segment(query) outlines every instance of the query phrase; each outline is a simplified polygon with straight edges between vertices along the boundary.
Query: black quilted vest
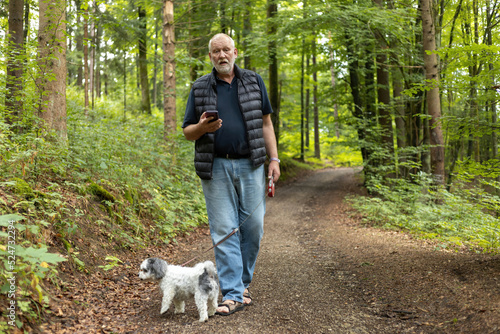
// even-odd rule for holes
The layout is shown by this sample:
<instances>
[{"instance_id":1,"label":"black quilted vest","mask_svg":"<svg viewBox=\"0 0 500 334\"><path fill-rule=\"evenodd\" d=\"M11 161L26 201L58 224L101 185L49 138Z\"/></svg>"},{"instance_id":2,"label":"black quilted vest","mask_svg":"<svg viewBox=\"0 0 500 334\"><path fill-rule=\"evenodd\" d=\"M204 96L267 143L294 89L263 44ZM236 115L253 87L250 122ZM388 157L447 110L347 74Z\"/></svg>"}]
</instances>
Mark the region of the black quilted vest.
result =
<instances>
[{"instance_id":1,"label":"black quilted vest","mask_svg":"<svg viewBox=\"0 0 500 334\"><path fill-rule=\"evenodd\" d=\"M237 80L239 107L245 122L247 140L250 151L251 159L254 167L258 167L264 163L266 159L266 155L265 142L263 137L262 102L261 90L259 86L257 76L254 72L240 68L234 65L234 69ZM203 76L194 82L192 87L195 99L195 109L198 121L205 110L217 110L217 92L216 87L215 68L211 73ZM207 133L195 141L195 158L194 158L196 173L202 179L208 180L212 179L212 172L214 157L214 133Z\"/></svg>"}]
</instances>

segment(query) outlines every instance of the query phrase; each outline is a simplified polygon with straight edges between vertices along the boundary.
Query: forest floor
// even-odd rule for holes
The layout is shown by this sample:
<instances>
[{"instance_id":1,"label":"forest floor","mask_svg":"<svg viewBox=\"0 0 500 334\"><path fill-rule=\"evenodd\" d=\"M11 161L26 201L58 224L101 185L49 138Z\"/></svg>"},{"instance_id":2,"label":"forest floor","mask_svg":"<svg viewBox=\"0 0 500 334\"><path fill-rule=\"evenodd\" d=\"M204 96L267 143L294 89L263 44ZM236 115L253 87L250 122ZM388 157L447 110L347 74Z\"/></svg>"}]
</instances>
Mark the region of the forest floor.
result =
<instances>
[{"instance_id":1,"label":"forest floor","mask_svg":"<svg viewBox=\"0 0 500 334\"><path fill-rule=\"evenodd\" d=\"M51 307L54 314L39 328L44 333L339 333L500 333L500 256L439 249L438 244L413 238L406 233L384 230L365 225L344 200L346 196L363 193L358 168L332 168L315 172L288 184L277 186L276 197L267 200L265 233L251 289L254 304L228 317L215 316L200 324L194 302L188 303L184 314L173 314L172 309L160 316L161 295L156 283L141 281L138 277L139 264L149 256L161 257L174 264L179 264L201 254L200 260L213 260L212 251L203 253L211 244L207 226L200 228L179 240L176 247L149 248L130 252L124 264L105 273L97 272L90 275L68 273L64 280L63 292L55 296Z\"/></svg>"}]
</instances>

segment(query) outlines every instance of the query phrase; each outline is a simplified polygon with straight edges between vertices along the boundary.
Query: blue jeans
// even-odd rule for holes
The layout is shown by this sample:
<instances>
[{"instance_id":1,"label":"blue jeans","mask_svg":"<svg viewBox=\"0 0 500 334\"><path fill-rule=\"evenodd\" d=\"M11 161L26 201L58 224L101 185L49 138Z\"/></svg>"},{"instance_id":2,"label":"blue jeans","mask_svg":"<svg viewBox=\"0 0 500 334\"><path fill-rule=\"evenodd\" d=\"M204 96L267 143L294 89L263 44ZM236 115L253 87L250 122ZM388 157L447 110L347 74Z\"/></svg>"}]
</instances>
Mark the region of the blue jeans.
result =
<instances>
[{"instance_id":1,"label":"blue jeans","mask_svg":"<svg viewBox=\"0 0 500 334\"><path fill-rule=\"evenodd\" d=\"M264 166L254 167L249 159L235 159L215 158L213 166L213 180L202 180L202 185L205 198L210 229L213 244L217 243L225 237L243 222L238 232L233 235L214 249L216 263L223 300L231 300L242 302L244 289L248 287L252 280L263 232L265 208L265 181Z\"/></svg>"}]
</instances>

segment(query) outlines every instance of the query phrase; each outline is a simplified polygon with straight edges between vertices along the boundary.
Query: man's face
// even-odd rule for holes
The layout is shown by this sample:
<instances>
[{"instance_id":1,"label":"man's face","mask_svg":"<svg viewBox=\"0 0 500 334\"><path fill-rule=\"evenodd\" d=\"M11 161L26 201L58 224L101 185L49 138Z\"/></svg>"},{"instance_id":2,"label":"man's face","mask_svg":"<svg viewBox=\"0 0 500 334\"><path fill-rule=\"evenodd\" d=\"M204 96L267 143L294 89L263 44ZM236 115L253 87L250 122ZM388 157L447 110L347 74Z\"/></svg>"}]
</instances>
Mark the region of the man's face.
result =
<instances>
[{"instance_id":1,"label":"man's face","mask_svg":"<svg viewBox=\"0 0 500 334\"><path fill-rule=\"evenodd\" d=\"M213 65L216 69L218 73L223 74L229 74L232 72L236 57L237 57L237 49L233 47L231 41L227 38L222 36L215 39L211 41L211 49L209 53L210 59Z\"/></svg>"}]
</instances>

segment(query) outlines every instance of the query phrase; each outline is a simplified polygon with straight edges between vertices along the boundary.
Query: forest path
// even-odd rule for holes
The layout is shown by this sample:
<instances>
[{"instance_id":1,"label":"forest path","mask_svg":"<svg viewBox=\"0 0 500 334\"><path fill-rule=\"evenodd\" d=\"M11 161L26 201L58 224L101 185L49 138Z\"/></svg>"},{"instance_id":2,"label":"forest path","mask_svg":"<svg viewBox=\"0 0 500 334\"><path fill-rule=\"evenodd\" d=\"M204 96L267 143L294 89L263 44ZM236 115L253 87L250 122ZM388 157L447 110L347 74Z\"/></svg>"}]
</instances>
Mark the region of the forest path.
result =
<instances>
[{"instance_id":1,"label":"forest path","mask_svg":"<svg viewBox=\"0 0 500 334\"><path fill-rule=\"evenodd\" d=\"M500 333L500 257L438 250L430 243L412 239L407 234L381 230L361 225L358 217L353 216L344 200L346 196L360 193L359 169L337 168L319 171L297 181L277 188L275 197L267 200L265 233L251 289L255 304L228 317L214 316L205 323L197 323L197 312L193 302L188 303L185 314L176 315L170 310L164 315L159 314L161 297L156 284L142 282L137 276L139 264L146 256L159 256L176 263L182 263L211 246L207 228L199 229L178 246L179 252L172 256L162 249L141 251L131 255L129 266L114 270L105 277L94 275L87 280L75 282L73 290L64 296L59 296L60 308L50 323L43 326L47 333L321 333ZM200 260L213 259L212 251L203 254Z\"/></svg>"}]
</instances>

